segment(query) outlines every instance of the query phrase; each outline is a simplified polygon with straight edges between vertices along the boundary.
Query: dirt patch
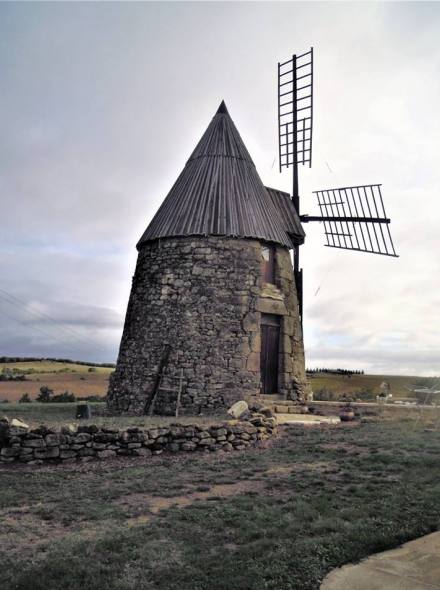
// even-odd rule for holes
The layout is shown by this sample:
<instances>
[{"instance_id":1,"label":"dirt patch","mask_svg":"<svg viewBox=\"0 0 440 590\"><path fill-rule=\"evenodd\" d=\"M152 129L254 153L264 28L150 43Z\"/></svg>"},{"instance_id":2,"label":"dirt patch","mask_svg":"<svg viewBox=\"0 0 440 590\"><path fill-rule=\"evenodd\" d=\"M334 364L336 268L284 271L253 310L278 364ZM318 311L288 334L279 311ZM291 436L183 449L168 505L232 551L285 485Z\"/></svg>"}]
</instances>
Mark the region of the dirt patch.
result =
<instances>
[{"instance_id":1,"label":"dirt patch","mask_svg":"<svg viewBox=\"0 0 440 590\"><path fill-rule=\"evenodd\" d=\"M331 462L322 462L318 463L300 463L289 465L281 465L270 468L251 479L238 481L230 484L214 484L207 490L200 491L196 490L170 497L156 496L149 494L137 493L124 496L116 500L116 504L126 509L128 513L139 513L128 519L129 526L146 523L156 514L171 507L184 508L198 501L216 498L226 498L238 495L264 493L269 496L281 497L285 495L281 490L272 489L269 482L264 479L258 479L262 476L272 476L272 479L281 479L295 473L305 471L323 473L333 470L336 465Z\"/></svg>"},{"instance_id":2,"label":"dirt patch","mask_svg":"<svg viewBox=\"0 0 440 590\"><path fill-rule=\"evenodd\" d=\"M220 484L212 485L209 490L190 492L180 496L166 497L155 496L139 493L126 496L117 500L116 503L130 511L135 511L140 509L144 509L148 512L128 519L129 526L145 523L149 521L151 517L157 514L162 510L174 507L182 508L190 505L197 501L212 498L225 498L237 495L245 494L250 492L257 493L265 488L265 483L261 481L251 480L245 480L230 484Z\"/></svg>"}]
</instances>

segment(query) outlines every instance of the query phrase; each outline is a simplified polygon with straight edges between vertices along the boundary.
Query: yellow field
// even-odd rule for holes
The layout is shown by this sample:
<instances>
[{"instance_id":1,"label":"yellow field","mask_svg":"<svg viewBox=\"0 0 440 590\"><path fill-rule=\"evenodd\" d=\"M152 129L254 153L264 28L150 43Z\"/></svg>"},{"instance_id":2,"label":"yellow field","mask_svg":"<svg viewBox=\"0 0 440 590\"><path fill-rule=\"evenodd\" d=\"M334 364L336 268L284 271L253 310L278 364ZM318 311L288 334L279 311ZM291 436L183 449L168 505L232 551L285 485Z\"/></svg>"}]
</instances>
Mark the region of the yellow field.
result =
<instances>
[{"instance_id":1,"label":"yellow field","mask_svg":"<svg viewBox=\"0 0 440 590\"><path fill-rule=\"evenodd\" d=\"M28 393L31 399L36 399L41 386L47 386L53 390L56 395L68 391L78 397L93 395L105 396L107 391L109 376L114 369L103 367L93 367L93 372L89 372L89 366L53 361L31 361L33 362L0 363L0 371L5 368L24 370L32 369L36 372L26 375L26 381L8 381L0 382L0 400L18 401L24 393Z\"/></svg>"}]
</instances>

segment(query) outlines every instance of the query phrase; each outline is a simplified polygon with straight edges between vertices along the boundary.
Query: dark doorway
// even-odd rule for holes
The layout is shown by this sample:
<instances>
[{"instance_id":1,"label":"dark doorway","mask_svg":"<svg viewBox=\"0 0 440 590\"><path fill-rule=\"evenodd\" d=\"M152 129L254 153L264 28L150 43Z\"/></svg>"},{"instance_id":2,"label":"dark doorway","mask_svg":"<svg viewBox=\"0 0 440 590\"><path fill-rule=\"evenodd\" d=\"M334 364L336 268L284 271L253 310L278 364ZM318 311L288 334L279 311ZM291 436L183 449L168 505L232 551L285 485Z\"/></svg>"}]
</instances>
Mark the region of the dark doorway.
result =
<instances>
[{"instance_id":1,"label":"dark doorway","mask_svg":"<svg viewBox=\"0 0 440 590\"><path fill-rule=\"evenodd\" d=\"M261 319L261 348L260 363L262 390L262 394L270 394L277 393L278 389L278 359L279 349L280 327L280 321L279 316L266 314L262 314Z\"/></svg>"}]
</instances>

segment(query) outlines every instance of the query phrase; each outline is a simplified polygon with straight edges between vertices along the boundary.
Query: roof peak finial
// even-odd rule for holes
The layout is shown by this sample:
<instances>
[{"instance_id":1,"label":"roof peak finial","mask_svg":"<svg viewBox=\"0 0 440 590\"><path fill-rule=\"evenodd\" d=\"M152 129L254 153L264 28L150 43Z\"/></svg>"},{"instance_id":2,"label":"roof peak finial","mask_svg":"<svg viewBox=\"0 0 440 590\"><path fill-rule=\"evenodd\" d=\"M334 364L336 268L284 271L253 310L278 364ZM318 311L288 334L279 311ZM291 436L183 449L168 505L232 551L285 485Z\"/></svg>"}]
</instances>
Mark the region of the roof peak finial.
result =
<instances>
[{"instance_id":1,"label":"roof peak finial","mask_svg":"<svg viewBox=\"0 0 440 590\"><path fill-rule=\"evenodd\" d=\"M218 109L216 114L228 114L228 111L225 103L223 99Z\"/></svg>"}]
</instances>

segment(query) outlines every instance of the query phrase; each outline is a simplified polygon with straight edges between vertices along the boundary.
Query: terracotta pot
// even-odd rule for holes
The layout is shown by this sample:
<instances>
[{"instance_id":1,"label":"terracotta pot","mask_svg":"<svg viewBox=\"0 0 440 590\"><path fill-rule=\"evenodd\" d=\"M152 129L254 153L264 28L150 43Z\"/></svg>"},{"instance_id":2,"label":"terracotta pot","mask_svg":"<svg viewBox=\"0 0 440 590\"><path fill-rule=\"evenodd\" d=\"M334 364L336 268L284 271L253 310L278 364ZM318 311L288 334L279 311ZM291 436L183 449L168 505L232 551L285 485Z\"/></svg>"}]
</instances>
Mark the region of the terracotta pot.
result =
<instances>
[{"instance_id":1,"label":"terracotta pot","mask_svg":"<svg viewBox=\"0 0 440 590\"><path fill-rule=\"evenodd\" d=\"M343 421L353 421L355 417L354 410L350 409L348 410L341 410L339 415L342 422Z\"/></svg>"}]
</instances>

